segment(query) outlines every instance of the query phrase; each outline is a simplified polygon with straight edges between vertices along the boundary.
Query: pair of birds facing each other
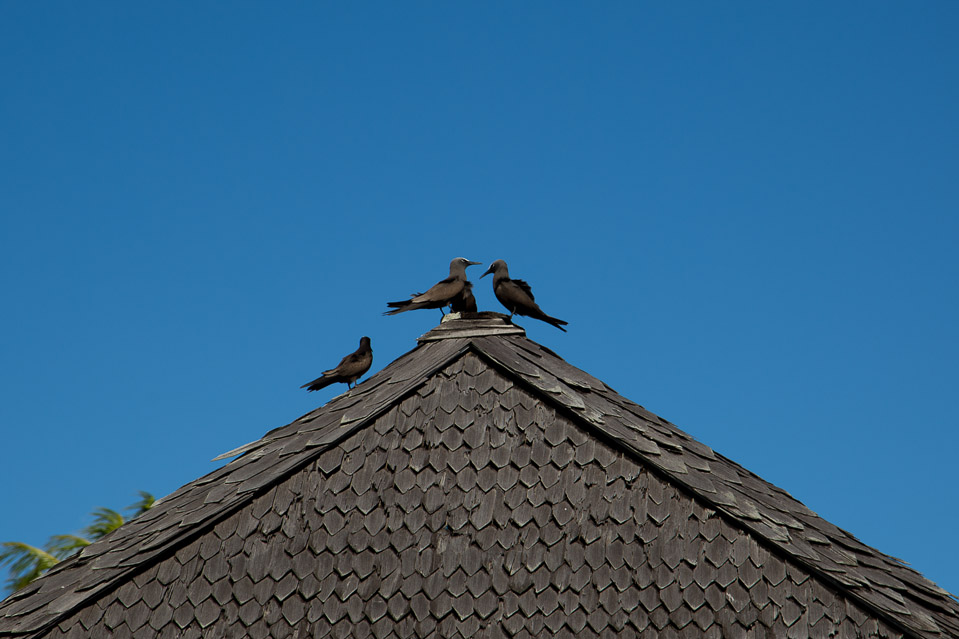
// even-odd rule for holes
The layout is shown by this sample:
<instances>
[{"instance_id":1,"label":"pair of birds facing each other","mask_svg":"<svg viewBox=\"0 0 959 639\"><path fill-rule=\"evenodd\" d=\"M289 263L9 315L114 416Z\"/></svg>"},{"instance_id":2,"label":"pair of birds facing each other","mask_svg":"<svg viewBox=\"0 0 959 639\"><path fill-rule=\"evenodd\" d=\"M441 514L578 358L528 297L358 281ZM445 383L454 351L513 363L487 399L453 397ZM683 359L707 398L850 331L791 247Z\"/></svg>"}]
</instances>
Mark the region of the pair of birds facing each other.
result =
<instances>
[{"instance_id":1,"label":"pair of birds facing each other","mask_svg":"<svg viewBox=\"0 0 959 639\"><path fill-rule=\"evenodd\" d=\"M480 264L461 257L453 260L450 264L450 275L423 293L414 294L409 300L387 303L391 310L384 314L389 315L424 308L443 308L449 305L452 312L476 312L477 308L472 292L472 284L466 279L466 270L468 266ZM535 301L530 285L523 280L510 278L507 264L502 260L495 260L481 278L492 273L494 294L503 306L510 311L510 321L515 314L531 317L548 323L565 332L563 326L569 323L546 314Z\"/></svg>"},{"instance_id":2,"label":"pair of birds facing each other","mask_svg":"<svg viewBox=\"0 0 959 639\"><path fill-rule=\"evenodd\" d=\"M415 294L408 300L387 303L391 310L384 314L391 315L411 310L444 308L449 305L451 312L477 312L477 306L472 291L472 283L466 279L466 270L468 266L481 264L461 257L451 261L449 277L437 283L425 292ZM495 260L481 278L492 273L494 294L503 306L510 311L510 319L516 314L530 317L547 322L565 332L564 326L567 322L548 315L536 304L531 288L525 281L510 278L507 265L504 260ZM316 391L334 383L347 383L350 389L358 378L368 371L372 363L372 351L370 338L363 336L357 350L343 358L335 368L326 371L318 378L302 386L310 391Z\"/></svg>"}]
</instances>

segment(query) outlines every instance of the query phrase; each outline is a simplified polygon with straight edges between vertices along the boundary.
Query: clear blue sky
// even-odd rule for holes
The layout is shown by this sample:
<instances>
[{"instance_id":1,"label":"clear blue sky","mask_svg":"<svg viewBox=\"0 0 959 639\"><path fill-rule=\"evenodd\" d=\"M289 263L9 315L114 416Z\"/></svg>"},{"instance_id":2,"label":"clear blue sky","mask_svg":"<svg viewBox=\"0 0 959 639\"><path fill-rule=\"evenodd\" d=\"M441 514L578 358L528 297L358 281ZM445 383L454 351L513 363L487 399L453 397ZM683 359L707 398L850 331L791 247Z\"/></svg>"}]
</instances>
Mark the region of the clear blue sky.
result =
<instances>
[{"instance_id":1,"label":"clear blue sky","mask_svg":"<svg viewBox=\"0 0 959 639\"><path fill-rule=\"evenodd\" d=\"M309 394L298 387L354 349L361 334L372 336L376 371L415 345L415 338L438 323L436 310L383 318L384 304L443 278L451 257L508 261L513 275L530 281L545 311L569 321L569 334L526 320L527 335L791 494L867 543L905 560L953 593L959 593L957 450L959 283L959 3L929 2L445 3L0 3L0 317L1 539L40 544L51 534L80 530L93 507L125 507L142 488L161 496L217 467L210 458L285 424L341 392L340 387ZM487 278L476 283L480 308L500 311Z\"/></svg>"}]
</instances>

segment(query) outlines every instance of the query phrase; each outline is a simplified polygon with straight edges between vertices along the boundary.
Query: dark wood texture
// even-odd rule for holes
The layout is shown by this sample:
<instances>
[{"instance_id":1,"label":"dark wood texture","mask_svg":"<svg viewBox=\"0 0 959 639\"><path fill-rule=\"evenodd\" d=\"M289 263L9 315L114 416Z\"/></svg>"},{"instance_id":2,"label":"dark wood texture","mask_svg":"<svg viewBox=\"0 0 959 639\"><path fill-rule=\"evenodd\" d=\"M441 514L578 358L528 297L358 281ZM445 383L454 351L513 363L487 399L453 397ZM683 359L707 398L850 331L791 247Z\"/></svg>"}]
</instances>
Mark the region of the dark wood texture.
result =
<instances>
[{"instance_id":1,"label":"dark wood texture","mask_svg":"<svg viewBox=\"0 0 959 639\"><path fill-rule=\"evenodd\" d=\"M958 637L959 603L911 569L819 518L802 504L522 336L505 334L486 319L447 328L349 392L289 425L270 432L242 456L160 501L155 507L0 604L0 636L47 637L573 637Z\"/></svg>"}]
</instances>

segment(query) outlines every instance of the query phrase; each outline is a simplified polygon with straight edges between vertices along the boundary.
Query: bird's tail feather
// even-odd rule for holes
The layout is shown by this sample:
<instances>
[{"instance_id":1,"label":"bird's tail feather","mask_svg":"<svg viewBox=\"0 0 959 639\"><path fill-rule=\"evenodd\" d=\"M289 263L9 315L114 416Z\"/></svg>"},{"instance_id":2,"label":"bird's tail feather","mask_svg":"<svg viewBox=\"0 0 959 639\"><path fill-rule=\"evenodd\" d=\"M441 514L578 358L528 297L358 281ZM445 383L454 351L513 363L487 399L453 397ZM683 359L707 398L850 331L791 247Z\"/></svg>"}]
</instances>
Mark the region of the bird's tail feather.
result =
<instances>
[{"instance_id":1,"label":"bird's tail feather","mask_svg":"<svg viewBox=\"0 0 959 639\"><path fill-rule=\"evenodd\" d=\"M568 325L568 322L559 319L554 317L549 316L544 313L539 319L543 320L559 329L564 332L568 331L562 326Z\"/></svg>"},{"instance_id":2,"label":"bird's tail feather","mask_svg":"<svg viewBox=\"0 0 959 639\"><path fill-rule=\"evenodd\" d=\"M409 296L412 299L391 302L387 302L387 306L391 308L402 308L414 303L412 298L422 295L422 293L413 293Z\"/></svg>"},{"instance_id":3,"label":"bird's tail feather","mask_svg":"<svg viewBox=\"0 0 959 639\"><path fill-rule=\"evenodd\" d=\"M314 391L319 390L333 383L335 381L331 378L329 378L322 376L300 387L301 388L306 388L310 391Z\"/></svg>"},{"instance_id":4,"label":"bird's tail feather","mask_svg":"<svg viewBox=\"0 0 959 639\"><path fill-rule=\"evenodd\" d=\"M407 311L412 309L409 307L402 307L400 308L396 308L392 310L384 312L383 315L393 315Z\"/></svg>"}]
</instances>

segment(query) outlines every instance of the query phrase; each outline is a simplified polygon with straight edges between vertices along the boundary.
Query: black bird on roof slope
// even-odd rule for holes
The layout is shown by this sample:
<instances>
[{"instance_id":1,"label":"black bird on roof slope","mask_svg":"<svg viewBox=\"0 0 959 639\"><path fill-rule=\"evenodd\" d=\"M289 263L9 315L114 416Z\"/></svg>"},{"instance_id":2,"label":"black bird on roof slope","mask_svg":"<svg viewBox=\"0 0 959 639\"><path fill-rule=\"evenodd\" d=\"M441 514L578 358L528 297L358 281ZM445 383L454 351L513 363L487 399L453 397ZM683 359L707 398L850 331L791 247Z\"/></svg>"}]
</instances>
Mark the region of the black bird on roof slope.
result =
<instances>
[{"instance_id":1,"label":"black bird on roof slope","mask_svg":"<svg viewBox=\"0 0 959 639\"><path fill-rule=\"evenodd\" d=\"M360 346L356 351L344 357L334 369L324 371L322 376L302 386L310 391L315 391L337 382L347 383L349 388L361 376L368 371L372 363L372 353L370 337L363 336L360 341Z\"/></svg>"},{"instance_id":2,"label":"black bird on roof slope","mask_svg":"<svg viewBox=\"0 0 959 639\"><path fill-rule=\"evenodd\" d=\"M494 275L493 284L494 293L500 303L510 311L510 320L514 314L531 317L549 323L565 332L563 326L569 323L548 315L536 304L531 288L525 281L509 277L507 264L502 260L495 260L481 278L491 273Z\"/></svg>"},{"instance_id":3,"label":"black bird on roof slope","mask_svg":"<svg viewBox=\"0 0 959 639\"><path fill-rule=\"evenodd\" d=\"M416 293L408 300L393 302L387 304L393 309L384 313L386 315L392 315L406 311L426 308L430 309L441 308L451 304L453 300L459 296L468 282L466 278L466 268L471 265L477 265L482 263L468 260L459 256L451 261L449 277L439 282L424 293Z\"/></svg>"}]
</instances>

